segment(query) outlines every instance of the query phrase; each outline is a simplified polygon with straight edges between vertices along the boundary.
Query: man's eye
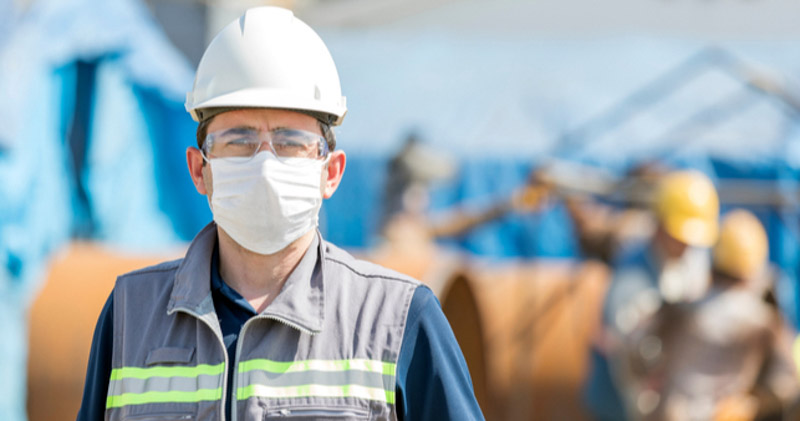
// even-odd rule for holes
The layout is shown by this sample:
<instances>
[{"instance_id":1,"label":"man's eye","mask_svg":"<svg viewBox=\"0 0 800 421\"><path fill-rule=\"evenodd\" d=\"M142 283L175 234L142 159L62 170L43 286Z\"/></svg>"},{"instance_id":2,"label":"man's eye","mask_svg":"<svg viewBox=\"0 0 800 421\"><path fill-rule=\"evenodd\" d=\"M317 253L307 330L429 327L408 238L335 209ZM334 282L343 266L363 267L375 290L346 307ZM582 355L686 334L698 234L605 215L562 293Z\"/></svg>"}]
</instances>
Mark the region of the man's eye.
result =
<instances>
[{"instance_id":1,"label":"man's eye","mask_svg":"<svg viewBox=\"0 0 800 421\"><path fill-rule=\"evenodd\" d=\"M250 138L242 137L238 137L240 138L234 138L224 141L224 144L231 146L242 145L253 143Z\"/></svg>"},{"instance_id":2,"label":"man's eye","mask_svg":"<svg viewBox=\"0 0 800 421\"><path fill-rule=\"evenodd\" d=\"M273 139L273 148L278 156L287 157L315 157L313 147L306 142L300 140L288 138Z\"/></svg>"},{"instance_id":3,"label":"man's eye","mask_svg":"<svg viewBox=\"0 0 800 421\"><path fill-rule=\"evenodd\" d=\"M273 142L273 146L276 152L280 156L292 156L305 150L305 145L295 142Z\"/></svg>"},{"instance_id":4,"label":"man's eye","mask_svg":"<svg viewBox=\"0 0 800 421\"><path fill-rule=\"evenodd\" d=\"M305 146L305 143L296 140L285 138L281 139L277 139L273 141L274 147L291 148L301 148Z\"/></svg>"},{"instance_id":5,"label":"man's eye","mask_svg":"<svg viewBox=\"0 0 800 421\"><path fill-rule=\"evenodd\" d=\"M231 129L219 133L216 137L216 141L221 144L227 144L246 143L251 142L255 139L258 139L258 134L248 129Z\"/></svg>"}]
</instances>

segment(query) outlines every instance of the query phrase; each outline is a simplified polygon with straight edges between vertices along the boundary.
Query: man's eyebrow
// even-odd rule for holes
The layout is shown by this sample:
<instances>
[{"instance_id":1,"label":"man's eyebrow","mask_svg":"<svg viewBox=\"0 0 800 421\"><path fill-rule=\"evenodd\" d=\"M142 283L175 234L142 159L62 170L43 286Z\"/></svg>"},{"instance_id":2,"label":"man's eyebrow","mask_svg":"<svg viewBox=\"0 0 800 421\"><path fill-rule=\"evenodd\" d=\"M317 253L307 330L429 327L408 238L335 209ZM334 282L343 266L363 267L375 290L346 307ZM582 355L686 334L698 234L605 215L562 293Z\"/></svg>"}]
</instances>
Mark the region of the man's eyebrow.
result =
<instances>
[{"instance_id":1,"label":"man's eyebrow","mask_svg":"<svg viewBox=\"0 0 800 421\"><path fill-rule=\"evenodd\" d=\"M243 125L238 125L225 130L249 130L258 131L258 128L254 126L248 125Z\"/></svg>"}]
</instances>

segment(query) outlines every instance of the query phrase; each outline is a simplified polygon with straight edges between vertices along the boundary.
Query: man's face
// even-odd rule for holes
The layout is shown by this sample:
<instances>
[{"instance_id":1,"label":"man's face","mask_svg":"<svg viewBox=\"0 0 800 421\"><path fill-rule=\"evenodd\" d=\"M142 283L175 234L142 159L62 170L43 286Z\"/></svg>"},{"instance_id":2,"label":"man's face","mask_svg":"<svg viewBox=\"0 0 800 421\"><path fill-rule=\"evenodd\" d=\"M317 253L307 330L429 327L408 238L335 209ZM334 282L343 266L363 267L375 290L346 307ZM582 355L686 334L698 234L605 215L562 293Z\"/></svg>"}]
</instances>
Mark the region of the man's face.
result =
<instances>
[{"instance_id":1,"label":"man's face","mask_svg":"<svg viewBox=\"0 0 800 421\"><path fill-rule=\"evenodd\" d=\"M265 132L281 128L302 130L322 135L318 121L309 115L293 111L273 109L240 109L226 112L216 115L208 126L208 134L234 128L249 128ZM199 149L191 147L187 150L187 161L194 184L199 193L206 195L210 198L213 192L213 176L210 165L203 165L203 158ZM330 198L337 188L343 174L345 165L345 154L341 151L332 151L329 158L329 162L321 177L320 188L324 198ZM270 148L267 145L263 145L262 150Z\"/></svg>"}]
</instances>

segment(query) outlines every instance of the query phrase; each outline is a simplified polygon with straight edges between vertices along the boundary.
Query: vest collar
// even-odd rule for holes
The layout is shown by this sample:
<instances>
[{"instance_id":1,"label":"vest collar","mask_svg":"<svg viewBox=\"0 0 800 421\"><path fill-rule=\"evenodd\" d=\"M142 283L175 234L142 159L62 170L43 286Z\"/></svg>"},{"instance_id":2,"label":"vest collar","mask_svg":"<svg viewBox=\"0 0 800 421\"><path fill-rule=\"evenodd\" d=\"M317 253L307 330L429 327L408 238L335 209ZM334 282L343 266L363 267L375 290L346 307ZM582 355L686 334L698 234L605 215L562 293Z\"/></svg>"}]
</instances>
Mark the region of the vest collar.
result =
<instances>
[{"instance_id":1,"label":"vest collar","mask_svg":"<svg viewBox=\"0 0 800 421\"><path fill-rule=\"evenodd\" d=\"M322 327L324 311L324 293L322 263L324 259L324 246L318 230L317 235L295 269L289 276L280 293L275 299L260 315L281 322L301 331L312 334L320 332ZM201 317L207 317L213 310L213 302L211 298L210 275L212 255L217 238L217 225L213 221L197 234L190 245L184 258L177 270L175 281L168 309L169 314L179 309L184 309Z\"/></svg>"},{"instance_id":2,"label":"vest collar","mask_svg":"<svg viewBox=\"0 0 800 421\"><path fill-rule=\"evenodd\" d=\"M310 334L320 333L322 326L324 311L324 294L322 270L322 242L318 230L316 235L305 254L294 270L290 274L281 291L260 315L277 320L297 329Z\"/></svg>"}]
</instances>

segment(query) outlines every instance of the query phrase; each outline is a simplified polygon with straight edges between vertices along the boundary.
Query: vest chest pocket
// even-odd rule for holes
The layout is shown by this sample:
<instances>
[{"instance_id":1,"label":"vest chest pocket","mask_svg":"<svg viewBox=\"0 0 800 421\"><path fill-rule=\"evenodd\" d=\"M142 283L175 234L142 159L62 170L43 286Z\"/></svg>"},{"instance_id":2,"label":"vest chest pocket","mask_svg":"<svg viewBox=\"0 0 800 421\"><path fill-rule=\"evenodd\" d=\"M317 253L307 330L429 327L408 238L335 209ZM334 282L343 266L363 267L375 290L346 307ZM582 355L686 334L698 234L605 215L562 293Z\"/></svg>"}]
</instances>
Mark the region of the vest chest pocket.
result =
<instances>
[{"instance_id":1,"label":"vest chest pocket","mask_svg":"<svg viewBox=\"0 0 800 421\"><path fill-rule=\"evenodd\" d=\"M370 410L363 408L337 407L296 407L288 408L272 409L267 412L263 421L278 421L283 420L290 421L309 421L314 420L329 421L370 420Z\"/></svg>"},{"instance_id":2,"label":"vest chest pocket","mask_svg":"<svg viewBox=\"0 0 800 421\"><path fill-rule=\"evenodd\" d=\"M187 364L191 362L195 351L194 348L163 347L151 350L146 357L145 365L150 366L168 363L177 364Z\"/></svg>"}]
</instances>

